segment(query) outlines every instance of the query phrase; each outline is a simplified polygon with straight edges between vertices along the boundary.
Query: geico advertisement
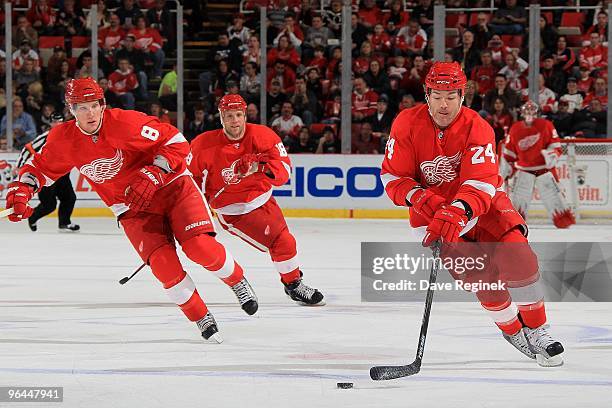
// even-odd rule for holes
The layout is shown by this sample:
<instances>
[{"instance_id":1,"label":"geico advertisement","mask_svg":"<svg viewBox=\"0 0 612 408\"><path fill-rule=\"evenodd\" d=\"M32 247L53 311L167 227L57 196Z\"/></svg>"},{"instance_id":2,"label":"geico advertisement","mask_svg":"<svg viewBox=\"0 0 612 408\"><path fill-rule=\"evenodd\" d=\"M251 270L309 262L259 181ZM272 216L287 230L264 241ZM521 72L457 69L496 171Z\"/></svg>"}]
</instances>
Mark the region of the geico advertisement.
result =
<instances>
[{"instance_id":1,"label":"geico advertisement","mask_svg":"<svg viewBox=\"0 0 612 408\"><path fill-rule=\"evenodd\" d=\"M292 155L292 174L288 183L275 189L274 195L283 208L292 209L390 209L395 207L386 196L379 174L383 155ZM576 175L576 191L581 208L607 210L612 208L609 198L612 181L610 175L611 159L604 156L581 156L577 161L574 171ZM77 207L104 207L88 181L74 168L71 177L78 198ZM4 198L7 184L14 178L14 165L17 157L16 153L0 153L0 198ZM569 201L573 200L570 178L571 171L563 157L557 167L560 183ZM534 191L534 209L541 209L538 192Z\"/></svg>"}]
</instances>

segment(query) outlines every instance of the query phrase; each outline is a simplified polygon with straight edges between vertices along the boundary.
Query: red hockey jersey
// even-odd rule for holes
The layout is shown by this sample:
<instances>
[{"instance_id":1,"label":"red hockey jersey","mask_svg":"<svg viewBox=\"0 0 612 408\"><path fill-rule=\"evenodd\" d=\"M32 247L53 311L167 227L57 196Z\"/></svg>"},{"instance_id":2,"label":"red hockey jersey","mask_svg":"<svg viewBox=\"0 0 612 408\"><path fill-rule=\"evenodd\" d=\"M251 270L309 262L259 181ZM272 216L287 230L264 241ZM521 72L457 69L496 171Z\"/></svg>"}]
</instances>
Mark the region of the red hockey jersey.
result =
<instances>
[{"instance_id":1,"label":"red hockey jersey","mask_svg":"<svg viewBox=\"0 0 612 408\"><path fill-rule=\"evenodd\" d=\"M218 212L225 215L238 215L250 212L266 203L272 195L272 186L280 186L287 182L291 173L291 163L284 146L278 135L266 126L255 124L247 123L245 133L242 139L237 141L229 140L222 129L204 132L195 138L191 144L191 156L188 160L189 169L209 201L209 205ZM257 172L240 180L235 173L235 165L244 154L267 153L271 158L266 165L266 169L273 177L268 176L263 172ZM226 189L215 197L222 188Z\"/></svg>"},{"instance_id":2,"label":"red hockey jersey","mask_svg":"<svg viewBox=\"0 0 612 408\"><path fill-rule=\"evenodd\" d=\"M493 130L488 123L472 110L462 107L455 121L445 130L438 129L431 118L426 104L401 111L393 122L382 165L381 178L387 194L397 206L407 206L406 197L413 188L421 186L444 197L448 203L458 199L467 203L472 209L474 219L479 216L488 212L492 200L501 184L501 179L498 175L498 166L495 151L495 139ZM419 217L413 217L411 208L411 226L417 227Z\"/></svg>"},{"instance_id":3,"label":"red hockey jersey","mask_svg":"<svg viewBox=\"0 0 612 408\"><path fill-rule=\"evenodd\" d=\"M535 118L531 126L527 126L524 120L517 122L511 127L508 139L503 150L504 158L509 162L515 162L515 167L522 170L529 171L534 171L546 169L546 164L544 156L542 154L542 150L554 150L559 156L561 153L561 145L556 131L552 123L544 118Z\"/></svg>"},{"instance_id":4,"label":"red hockey jersey","mask_svg":"<svg viewBox=\"0 0 612 408\"><path fill-rule=\"evenodd\" d=\"M163 39L160 34L156 29L148 27L142 32L135 28L131 29L128 34L134 36L136 41L135 42L136 48L145 52L155 52L161 48L163 44Z\"/></svg>"},{"instance_id":5,"label":"red hockey jersey","mask_svg":"<svg viewBox=\"0 0 612 408\"><path fill-rule=\"evenodd\" d=\"M75 167L83 174L95 191L116 216L121 214L129 209L125 203L125 191L129 182L142 167L152 164L156 156L161 155L167 160L172 170L167 176L166 183L170 183L178 177L189 174L186 168L185 160L189 152L189 145L179 130L168 124L159 122L157 118L139 112L116 109L105 109L102 126L98 134L92 137L81 132L73 120L66 122L51 129L44 148L38 153L21 169L21 173L29 172L36 176L41 186L49 185Z\"/></svg>"}]
</instances>

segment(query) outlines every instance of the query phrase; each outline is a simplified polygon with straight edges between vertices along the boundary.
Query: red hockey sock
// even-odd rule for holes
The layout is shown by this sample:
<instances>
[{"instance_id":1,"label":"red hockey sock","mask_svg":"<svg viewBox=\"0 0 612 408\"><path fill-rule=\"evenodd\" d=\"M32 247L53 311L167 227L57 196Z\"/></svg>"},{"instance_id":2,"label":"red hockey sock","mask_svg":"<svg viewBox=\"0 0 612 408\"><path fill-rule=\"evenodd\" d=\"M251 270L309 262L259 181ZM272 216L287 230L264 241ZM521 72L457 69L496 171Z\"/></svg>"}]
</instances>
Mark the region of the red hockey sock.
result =
<instances>
[{"instance_id":1,"label":"red hockey sock","mask_svg":"<svg viewBox=\"0 0 612 408\"><path fill-rule=\"evenodd\" d=\"M191 321L198 321L206 315L208 311L207 307L201 298L196 289L193 294L189 300L185 303L179 306L187 318Z\"/></svg>"},{"instance_id":2,"label":"red hockey sock","mask_svg":"<svg viewBox=\"0 0 612 408\"><path fill-rule=\"evenodd\" d=\"M540 301L532 304L524 305L519 305L518 308L522 320L525 325L530 328L536 328L546 323L547 318L546 314L544 301Z\"/></svg>"},{"instance_id":3,"label":"red hockey sock","mask_svg":"<svg viewBox=\"0 0 612 408\"><path fill-rule=\"evenodd\" d=\"M183 270L177 255L175 248L169 245L165 245L154 251L149 260L150 265L154 275L162 284L164 289L170 300L177 304L189 320L196 321L204 317L208 310L206 306L196 290L194 283L188 274Z\"/></svg>"},{"instance_id":4,"label":"red hockey sock","mask_svg":"<svg viewBox=\"0 0 612 408\"><path fill-rule=\"evenodd\" d=\"M295 239L288 229L284 229L279 235L269 249L272 260L277 271L281 277L281 281L285 284L291 283L300 277L299 261L297 255L296 241Z\"/></svg>"},{"instance_id":5,"label":"red hockey sock","mask_svg":"<svg viewBox=\"0 0 612 408\"><path fill-rule=\"evenodd\" d=\"M487 310L497 326L506 334L512 335L518 332L522 327L522 325L518 318L518 311L516 305L509 300L503 303L481 303L483 307Z\"/></svg>"},{"instance_id":6,"label":"red hockey sock","mask_svg":"<svg viewBox=\"0 0 612 408\"><path fill-rule=\"evenodd\" d=\"M203 234L192 238L182 244L182 248L185 254L193 261L199 264L213 273L229 286L233 286L243 278L243 269L233 258L231 254L217 241L211 235Z\"/></svg>"}]
</instances>

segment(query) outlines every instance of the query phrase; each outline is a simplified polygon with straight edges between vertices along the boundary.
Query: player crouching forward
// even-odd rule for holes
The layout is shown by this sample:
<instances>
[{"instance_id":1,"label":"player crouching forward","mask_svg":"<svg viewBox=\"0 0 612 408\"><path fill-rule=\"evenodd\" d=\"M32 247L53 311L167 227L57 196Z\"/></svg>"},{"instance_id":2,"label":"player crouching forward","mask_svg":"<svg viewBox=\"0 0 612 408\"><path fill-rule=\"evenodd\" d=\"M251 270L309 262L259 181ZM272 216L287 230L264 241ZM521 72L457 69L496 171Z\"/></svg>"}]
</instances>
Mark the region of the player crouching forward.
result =
<instances>
[{"instance_id":1,"label":"player crouching forward","mask_svg":"<svg viewBox=\"0 0 612 408\"><path fill-rule=\"evenodd\" d=\"M92 78L70 80L66 87L65 100L76 119L51 128L45 147L21 168L18 181L12 184L7 195L7 206L15 211L8 219L15 222L26 219L33 213L28 203L36 192L76 167L118 218L127 236L144 262L148 263L170 299L177 304L188 319L196 323L204 338L222 342L216 322L200 296L191 277L184 271L177 255L174 240L178 241L189 258L212 272L233 289L243 309L250 315L257 311L257 300L239 265L228 251L214 239L216 234L207 203L187 170L185 160L189 153L189 145L181 133L172 126L140 112L106 108L104 92Z\"/></svg>"},{"instance_id":2,"label":"player crouching forward","mask_svg":"<svg viewBox=\"0 0 612 408\"><path fill-rule=\"evenodd\" d=\"M447 244L459 242L478 242L509 243L505 246L493 245L501 250L511 246L514 250L504 262L499 262L499 275L507 284L503 290L496 291L494 295L488 291L477 291L476 295L483 307L489 312L507 340L524 354L537 360L542 366L562 365L563 346L551 337L547 331L545 307L539 281L537 258L527 243L524 220L515 210L507 196L500 188L501 182L496 161L494 131L476 112L462 106L466 77L457 63L435 62L426 77L425 86L427 104L400 112L393 123L382 166L381 177L387 194L396 205L409 207L411 227L423 238L423 245L429 246L438 241ZM515 260L521 260L522 264L518 267Z\"/></svg>"},{"instance_id":3,"label":"player crouching forward","mask_svg":"<svg viewBox=\"0 0 612 408\"><path fill-rule=\"evenodd\" d=\"M568 205L559 185L555 167L561 153L561 145L556 131L552 123L545 119L537 117L539 107L532 101L527 101L521 108L522 121L517 122L511 127L508 140L505 145L503 152L503 158L509 165L503 165L499 168L510 170L501 176L504 177L511 176L513 168L517 169L513 177L513 182L510 193L511 202L525 219L533 196L534 187L538 188L543 203L557 228L567 228L576 223L574 214Z\"/></svg>"},{"instance_id":4,"label":"player crouching forward","mask_svg":"<svg viewBox=\"0 0 612 408\"><path fill-rule=\"evenodd\" d=\"M268 251L284 286L286 294L298 303L306 305L324 305L323 295L319 290L309 287L303 282L297 255L296 240L289 230L281 210L272 195L272 186L280 186L286 183L291 174L290 159L279 137L270 129L262 125L246 123L246 104L242 96L227 94L219 101L219 111L223 128L201 134L191 144L192 157L188 162L190 170L214 209L223 228L247 242L262 252Z\"/></svg>"}]
</instances>

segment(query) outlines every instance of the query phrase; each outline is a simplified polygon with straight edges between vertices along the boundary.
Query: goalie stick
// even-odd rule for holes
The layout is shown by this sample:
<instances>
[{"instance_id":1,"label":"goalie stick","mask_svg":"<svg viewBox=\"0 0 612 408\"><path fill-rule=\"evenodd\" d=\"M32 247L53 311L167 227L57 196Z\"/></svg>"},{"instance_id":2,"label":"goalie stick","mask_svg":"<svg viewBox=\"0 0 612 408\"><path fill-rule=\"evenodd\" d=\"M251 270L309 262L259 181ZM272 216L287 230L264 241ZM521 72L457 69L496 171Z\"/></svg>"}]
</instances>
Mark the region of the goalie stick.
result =
<instances>
[{"instance_id":1,"label":"goalie stick","mask_svg":"<svg viewBox=\"0 0 612 408\"><path fill-rule=\"evenodd\" d=\"M370 377L374 380L390 380L410 376L416 374L420 371L425 344L430 314L434 291L433 287L437 277L440 262L435 261L440 257L441 246L438 241L433 247L433 252L434 262L431 268L429 280L429 284L426 298L416 356L415 360L411 364L400 366L375 366L370 369Z\"/></svg>"}]
</instances>

